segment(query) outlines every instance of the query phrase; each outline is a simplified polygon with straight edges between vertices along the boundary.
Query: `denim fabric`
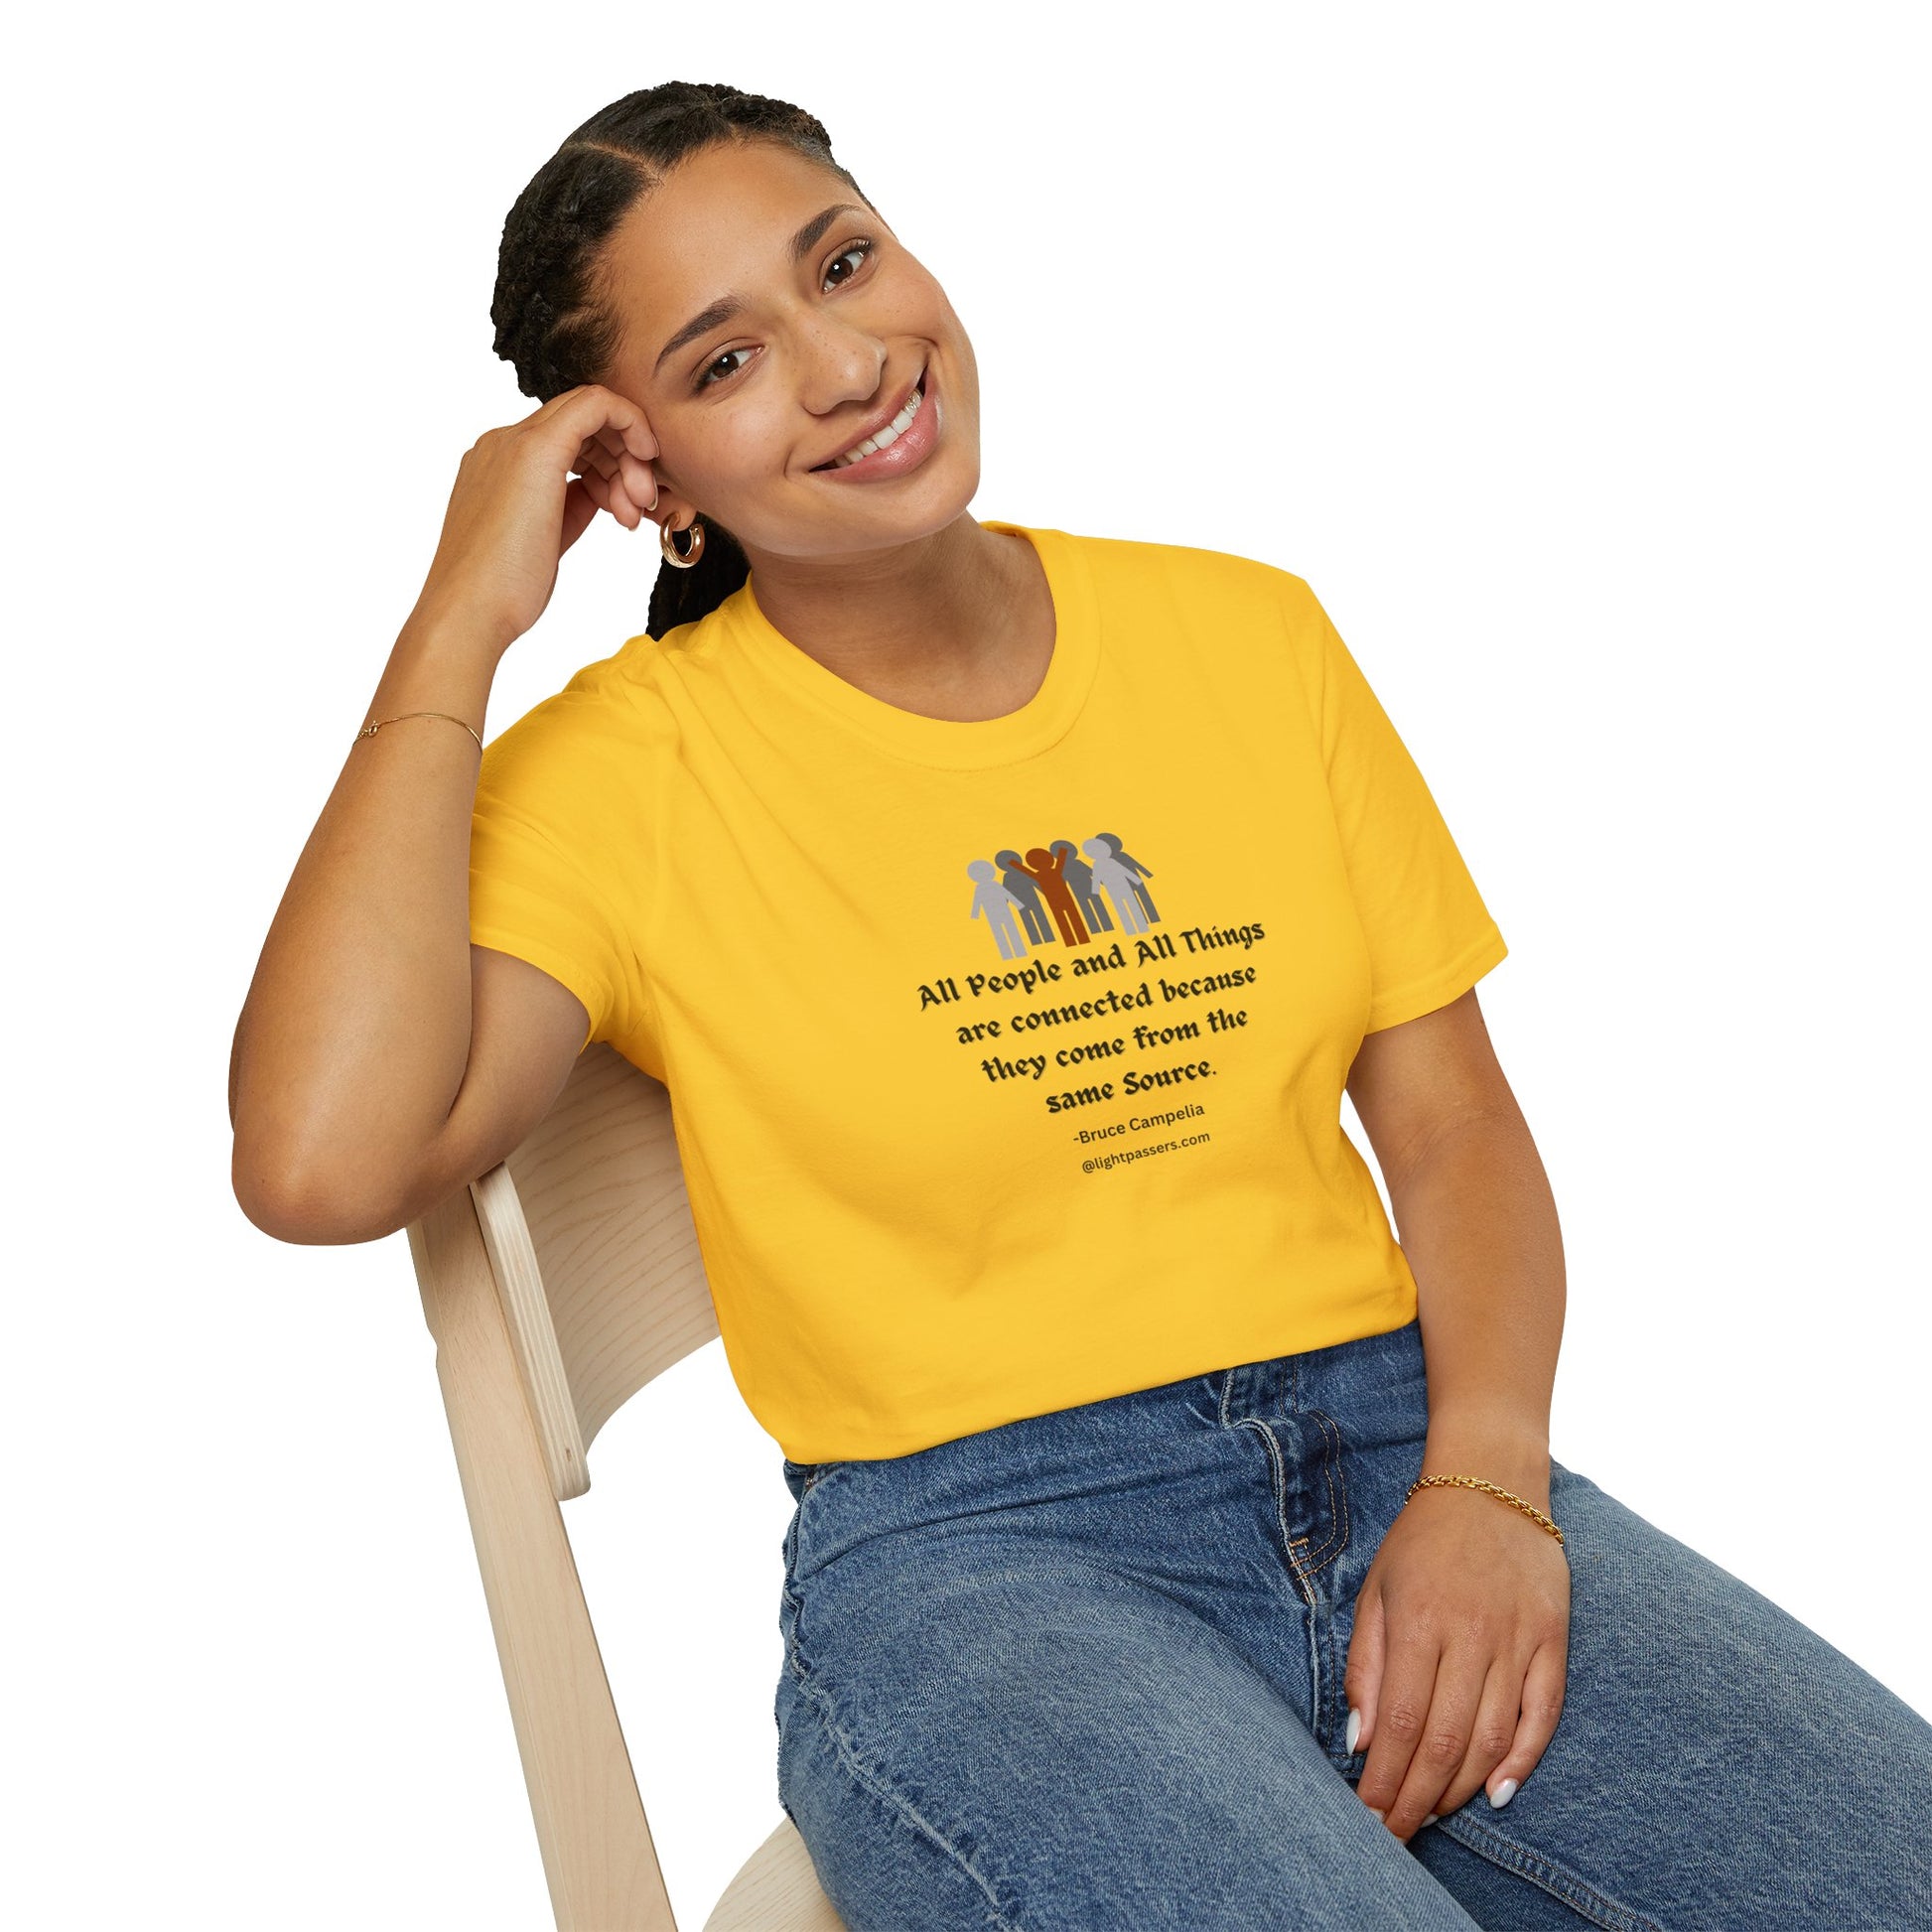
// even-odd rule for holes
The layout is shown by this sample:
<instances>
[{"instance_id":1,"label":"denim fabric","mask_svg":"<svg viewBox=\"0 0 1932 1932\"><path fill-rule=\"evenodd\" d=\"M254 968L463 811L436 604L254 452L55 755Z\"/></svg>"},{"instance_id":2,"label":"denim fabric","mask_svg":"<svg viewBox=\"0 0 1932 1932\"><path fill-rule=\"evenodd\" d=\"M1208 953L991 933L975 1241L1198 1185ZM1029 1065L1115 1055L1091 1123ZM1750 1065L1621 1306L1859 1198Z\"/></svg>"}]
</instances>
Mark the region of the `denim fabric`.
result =
<instances>
[{"instance_id":1,"label":"denim fabric","mask_svg":"<svg viewBox=\"0 0 1932 1932\"><path fill-rule=\"evenodd\" d=\"M1554 1461L1551 1513L1566 1534L1573 1606L1565 1703L1555 1737L1507 1807L1493 1810L1483 1791L1404 1844L1376 1820L1351 1789L1366 1756L1346 1753L1344 1679L1356 1593L1424 1456L1428 1395L1420 1324L1027 1419L899 1457L783 1467L796 1506L786 1534L776 1702L778 1793L850 1932L1185 1928L1556 1932L1587 1925L1631 1932L1925 1932L1932 1927L1932 1725L1772 1601Z\"/></svg>"}]
</instances>

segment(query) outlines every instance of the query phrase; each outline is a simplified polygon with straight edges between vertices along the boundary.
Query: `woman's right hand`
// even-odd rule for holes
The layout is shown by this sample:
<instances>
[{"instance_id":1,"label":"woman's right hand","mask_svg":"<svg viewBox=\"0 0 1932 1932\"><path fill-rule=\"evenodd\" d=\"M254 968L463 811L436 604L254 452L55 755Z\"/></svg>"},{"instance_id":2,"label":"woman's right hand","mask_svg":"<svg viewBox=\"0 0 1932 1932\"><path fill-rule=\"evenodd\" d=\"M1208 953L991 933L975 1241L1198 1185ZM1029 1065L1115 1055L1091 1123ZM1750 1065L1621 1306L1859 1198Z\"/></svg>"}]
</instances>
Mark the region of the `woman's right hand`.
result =
<instances>
[{"instance_id":1,"label":"woman's right hand","mask_svg":"<svg viewBox=\"0 0 1932 1932\"><path fill-rule=\"evenodd\" d=\"M517 422L485 431L461 459L440 540L417 606L417 614L457 620L467 631L493 639L498 655L535 623L551 599L561 559L601 508L629 530L638 530L658 498L651 465L659 449L641 409L618 392L598 384L584 384L562 393Z\"/></svg>"}]
</instances>

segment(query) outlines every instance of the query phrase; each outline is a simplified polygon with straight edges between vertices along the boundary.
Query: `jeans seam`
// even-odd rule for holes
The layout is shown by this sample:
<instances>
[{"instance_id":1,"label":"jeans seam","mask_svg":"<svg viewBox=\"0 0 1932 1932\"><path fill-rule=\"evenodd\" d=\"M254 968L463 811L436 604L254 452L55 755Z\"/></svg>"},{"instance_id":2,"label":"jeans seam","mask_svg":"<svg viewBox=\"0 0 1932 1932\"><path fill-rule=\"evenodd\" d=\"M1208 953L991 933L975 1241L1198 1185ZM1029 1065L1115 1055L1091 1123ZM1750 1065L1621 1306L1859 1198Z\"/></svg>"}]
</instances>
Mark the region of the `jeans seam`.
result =
<instances>
[{"instance_id":1,"label":"jeans seam","mask_svg":"<svg viewBox=\"0 0 1932 1932\"><path fill-rule=\"evenodd\" d=\"M1438 1829L1502 1869L1534 1883L1606 1932L1667 1932L1660 1922L1612 1898L1556 1862L1522 1844L1470 1818L1464 1810L1439 1820Z\"/></svg>"},{"instance_id":2,"label":"jeans seam","mask_svg":"<svg viewBox=\"0 0 1932 1932\"><path fill-rule=\"evenodd\" d=\"M798 1556L799 1508L794 1507L784 1538L784 1569L781 1581L781 1597L785 1611L782 1621L782 1634L786 1667L796 1681L803 1682L806 1672L799 1652L798 1625L803 1603L793 1584Z\"/></svg>"},{"instance_id":3,"label":"jeans seam","mask_svg":"<svg viewBox=\"0 0 1932 1932\"><path fill-rule=\"evenodd\" d=\"M1338 1556L1349 1540L1349 1509L1345 1478L1340 1467L1341 1442L1339 1428L1324 1412L1311 1408L1302 1413L1317 1418L1327 1438L1328 1446L1323 1457L1323 1477L1327 1486L1330 1520L1333 1527L1328 1540L1318 1550L1309 1552L1305 1561L1311 1576Z\"/></svg>"},{"instance_id":4,"label":"jeans seam","mask_svg":"<svg viewBox=\"0 0 1932 1932\"><path fill-rule=\"evenodd\" d=\"M781 1585L781 1593L788 1611L787 1624L783 1634L785 1664L795 1681L803 1682L806 1674L805 1667L799 1653L796 1630L800 1606L799 1600L787 1585Z\"/></svg>"},{"instance_id":5,"label":"jeans seam","mask_svg":"<svg viewBox=\"0 0 1932 1932\"><path fill-rule=\"evenodd\" d=\"M1309 1541L1307 1537L1290 1539L1286 1509L1286 1459L1271 1427L1258 1418L1243 1418L1234 1426L1255 1432L1263 1442L1271 1466L1271 1489L1273 1494L1277 1524L1286 1559L1298 1580L1306 1584L1308 1576L1296 1554L1297 1550ZM1315 1607L1315 1597L1310 1588L1305 1593L1311 1607Z\"/></svg>"},{"instance_id":6,"label":"jeans seam","mask_svg":"<svg viewBox=\"0 0 1932 1932\"><path fill-rule=\"evenodd\" d=\"M833 1743L842 1766L856 1786L874 1798L936 1847L985 1896L995 1932L1024 1932L1022 1927L1008 1912L989 1883L949 1835L922 1813L916 1804L882 1773L875 1770L860 1757L834 1714L831 1700L817 1680L800 1673L800 1693L809 1701Z\"/></svg>"}]
</instances>

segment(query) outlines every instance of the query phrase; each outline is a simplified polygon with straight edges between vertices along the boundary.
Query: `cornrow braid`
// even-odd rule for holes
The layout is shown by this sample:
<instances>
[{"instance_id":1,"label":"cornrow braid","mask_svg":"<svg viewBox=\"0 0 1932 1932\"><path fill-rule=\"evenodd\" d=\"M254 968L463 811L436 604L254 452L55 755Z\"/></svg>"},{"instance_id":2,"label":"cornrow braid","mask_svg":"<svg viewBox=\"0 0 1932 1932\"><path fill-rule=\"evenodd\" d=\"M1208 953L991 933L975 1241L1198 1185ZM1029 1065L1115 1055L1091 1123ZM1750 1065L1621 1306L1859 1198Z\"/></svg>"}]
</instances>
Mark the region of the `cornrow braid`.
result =
<instances>
[{"instance_id":1,"label":"cornrow braid","mask_svg":"<svg viewBox=\"0 0 1932 1932\"><path fill-rule=\"evenodd\" d=\"M870 207L854 177L835 160L824 124L797 105L724 84L669 81L623 95L576 127L516 198L503 224L491 310L494 353L513 364L520 393L542 402L580 385L603 381L618 348L621 324L599 276L604 246L631 207L680 162L715 143L762 139L780 143L834 172ZM708 614L748 580L750 565L736 537L707 515L703 554L689 569L661 562L649 602L648 630L653 637Z\"/></svg>"}]
</instances>

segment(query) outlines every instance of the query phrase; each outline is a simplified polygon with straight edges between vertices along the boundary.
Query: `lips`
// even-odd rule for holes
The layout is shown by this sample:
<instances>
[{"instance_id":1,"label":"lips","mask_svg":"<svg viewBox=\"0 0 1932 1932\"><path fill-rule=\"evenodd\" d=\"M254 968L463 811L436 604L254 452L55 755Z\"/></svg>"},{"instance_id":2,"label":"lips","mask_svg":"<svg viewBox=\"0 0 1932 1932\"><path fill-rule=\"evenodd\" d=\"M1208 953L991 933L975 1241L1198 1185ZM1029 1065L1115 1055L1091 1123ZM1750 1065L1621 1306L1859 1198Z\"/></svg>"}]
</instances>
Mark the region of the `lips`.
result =
<instances>
[{"instance_id":1,"label":"lips","mask_svg":"<svg viewBox=\"0 0 1932 1932\"><path fill-rule=\"evenodd\" d=\"M893 422L923 383L926 371L924 367L902 393L854 434L850 435L825 461L812 467L815 473L838 468L838 459L848 451L875 436ZM926 406L922 397L921 410Z\"/></svg>"}]
</instances>

